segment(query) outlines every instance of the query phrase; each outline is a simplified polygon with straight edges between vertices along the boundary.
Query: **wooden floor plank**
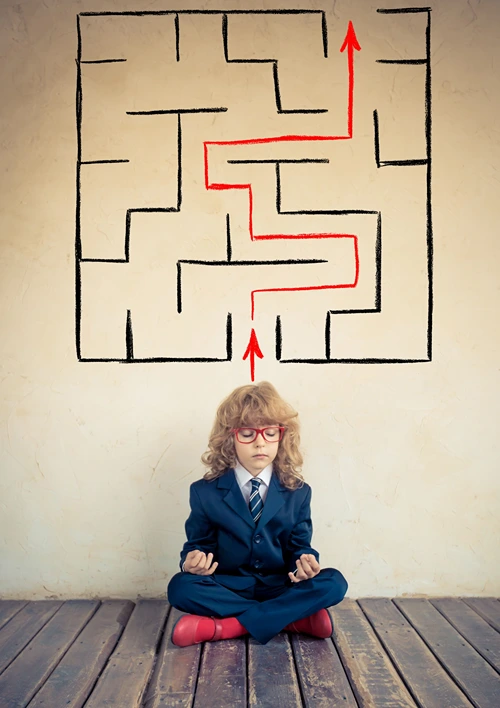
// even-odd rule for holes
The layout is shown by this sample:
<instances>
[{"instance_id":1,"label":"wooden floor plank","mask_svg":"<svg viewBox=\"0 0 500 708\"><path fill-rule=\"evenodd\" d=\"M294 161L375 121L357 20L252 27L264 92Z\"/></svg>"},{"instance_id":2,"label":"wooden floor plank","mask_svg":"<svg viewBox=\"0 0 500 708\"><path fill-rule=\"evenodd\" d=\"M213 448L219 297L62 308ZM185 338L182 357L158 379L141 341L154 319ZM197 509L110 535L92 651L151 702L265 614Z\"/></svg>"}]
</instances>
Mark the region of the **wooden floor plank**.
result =
<instances>
[{"instance_id":1,"label":"wooden floor plank","mask_svg":"<svg viewBox=\"0 0 500 708\"><path fill-rule=\"evenodd\" d=\"M98 607L100 601L80 600L71 600L66 602L9 666L0 677L0 695L2 699L2 706L12 708L26 705L41 687L67 650Z\"/></svg>"},{"instance_id":2,"label":"wooden floor plank","mask_svg":"<svg viewBox=\"0 0 500 708\"><path fill-rule=\"evenodd\" d=\"M171 640L172 631L176 622L184 614L173 607L170 612L156 665L144 703L146 708L190 708L193 701L197 678L201 652L201 644L181 648L174 645Z\"/></svg>"},{"instance_id":3,"label":"wooden floor plank","mask_svg":"<svg viewBox=\"0 0 500 708\"><path fill-rule=\"evenodd\" d=\"M0 674L8 666L40 630L51 618L63 604L62 601L38 601L29 603L16 614L0 631Z\"/></svg>"},{"instance_id":4,"label":"wooden floor plank","mask_svg":"<svg viewBox=\"0 0 500 708\"><path fill-rule=\"evenodd\" d=\"M357 703L337 652L332 640L321 640L299 634L293 634L291 637L297 671L305 707L310 708L357 708Z\"/></svg>"},{"instance_id":5,"label":"wooden floor plank","mask_svg":"<svg viewBox=\"0 0 500 708\"><path fill-rule=\"evenodd\" d=\"M500 633L494 629L465 603L457 598L442 598L431 600L431 604L438 609L455 628L496 670L500 672Z\"/></svg>"},{"instance_id":6,"label":"wooden floor plank","mask_svg":"<svg viewBox=\"0 0 500 708\"><path fill-rule=\"evenodd\" d=\"M471 708L472 704L440 665L434 655L394 604L387 598L361 599L358 602L374 628L379 639L408 686L417 703L428 708L442 708L447 705L456 708Z\"/></svg>"},{"instance_id":7,"label":"wooden floor plank","mask_svg":"<svg viewBox=\"0 0 500 708\"><path fill-rule=\"evenodd\" d=\"M109 600L103 602L37 694L29 704L29 708L53 708L57 706L65 706L65 708L82 708L109 656L115 647L135 605L130 600Z\"/></svg>"},{"instance_id":8,"label":"wooden floor plank","mask_svg":"<svg viewBox=\"0 0 500 708\"><path fill-rule=\"evenodd\" d=\"M194 708L246 708L247 704L246 675L246 642L244 637L235 639L225 640L212 643L208 642L203 645L199 676L195 696Z\"/></svg>"},{"instance_id":9,"label":"wooden floor plank","mask_svg":"<svg viewBox=\"0 0 500 708\"><path fill-rule=\"evenodd\" d=\"M84 708L135 708L140 705L154 665L156 650L165 622L169 607L167 600L140 600L136 605L119 643L109 660L88 701Z\"/></svg>"},{"instance_id":10,"label":"wooden floor plank","mask_svg":"<svg viewBox=\"0 0 500 708\"><path fill-rule=\"evenodd\" d=\"M269 641L266 645L262 645L253 638L249 638L247 647L248 655L248 705L252 708L274 708L278 706L285 706L289 708L302 708L302 702L296 673L292 649L287 633L280 633Z\"/></svg>"},{"instance_id":11,"label":"wooden floor plank","mask_svg":"<svg viewBox=\"0 0 500 708\"><path fill-rule=\"evenodd\" d=\"M453 678L471 701L481 708L498 708L500 692L500 677L494 670L462 637L428 600L417 598L398 598L393 601L404 614L448 671Z\"/></svg>"},{"instance_id":12,"label":"wooden floor plank","mask_svg":"<svg viewBox=\"0 0 500 708\"><path fill-rule=\"evenodd\" d=\"M500 602L493 598L394 598L368 598L357 601L346 599L331 609L334 622L334 642L295 634L280 634L264 646L247 637L178 649L171 642L171 629L182 613L170 608L166 600L110 601L37 601L0 601L0 708L103 708L222 708L270 708L276 706L315 708L416 708L497 708L500 704ZM93 603L99 607L93 616L89 610Z\"/></svg>"},{"instance_id":13,"label":"wooden floor plank","mask_svg":"<svg viewBox=\"0 0 500 708\"><path fill-rule=\"evenodd\" d=\"M4 601L0 601L0 630L13 617L27 604L27 601L2 600Z\"/></svg>"},{"instance_id":14,"label":"wooden floor plank","mask_svg":"<svg viewBox=\"0 0 500 708\"><path fill-rule=\"evenodd\" d=\"M331 608L335 629L333 637L357 699L363 708L415 708L415 703L383 649L369 623L355 600L345 599L341 603Z\"/></svg>"},{"instance_id":15,"label":"wooden floor plank","mask_svg":"<svg viewBox=\"0 0 500 708\"><path fill-rule=\"evenodd\" d=\"M495 629L500 632L500 602L494 598L477 598L467 597L461 599L467 604L484 619Z\"/></svg>"}]
</instances>

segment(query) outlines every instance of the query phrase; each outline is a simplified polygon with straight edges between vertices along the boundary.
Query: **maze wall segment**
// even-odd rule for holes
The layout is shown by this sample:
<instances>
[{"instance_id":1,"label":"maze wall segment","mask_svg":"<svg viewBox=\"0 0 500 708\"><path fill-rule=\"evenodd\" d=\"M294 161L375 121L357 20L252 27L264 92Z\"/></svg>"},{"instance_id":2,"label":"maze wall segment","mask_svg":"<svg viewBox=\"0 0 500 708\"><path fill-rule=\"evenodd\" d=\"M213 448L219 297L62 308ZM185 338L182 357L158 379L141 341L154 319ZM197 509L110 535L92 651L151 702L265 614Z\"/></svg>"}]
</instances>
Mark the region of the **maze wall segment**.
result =
<instances>
[{"instance_id":1,"label":"maze wall segment","mask_svg":"<svg viewBox=\"0 0 500 708\"><path fill-rule=\"evenodd\" d=\"M381 85L401 79L401 96L407 90L396 125L401 128L400 148L383 93L372 111L373 139L367 184L380 180L383 169L414 170L416 180L395 178L400 184L425 178L425 248L414 242L404 254L400 247L402 227L392 201L363 192L363 205L351 202L357 162L365 165L368 148L365 131L357 139L354 115L354 54L361 49L351 21L342 47L347 74L347 127L331 130L340 117L338 96L323 89L328 85L329 60L326 12L318 10L189 10L81 13L78 17L77 100L78 159L76 233L76 320L77 354L82 361L164 362L171 361L231 361L234 316L246 317L244 301L250 302L251 320L269 327L269 315L274 311L275 357L282 363L400 363L432 360L432 246L430 8L379 8L376 19L399 14L406 22L399 51L373 60L387 74ZM274 99L274 114L246 115L235 71L272 79L266 94ZM314 175L314 168L323 171L329 185L343 188L307 199L293 187L304 173ZM290 334L298 329L292 301L298 296L308 315L299 346ZM142 219L149 214L165 218L161 240L151 241ZM262 46L245 44L245 29L267 18L267 33L259 35ZM398 289L408 276L427 271L415 291L398 296ZM205 209L213 218L213 237L188 225L212 222L193 218ZM292 37L295 44L303 42L303 67L293 63L299 55L286 52ZM106 310L114 324L97 333L91 318L101 319ZM405 208L417 223L418 186ZM250 117L251 135L238 132L238 114ZM426 300L426 353L422 352L422 300ZM319 85L328 100L322 107L308 89ZM220 300L206 297L212 280L214 273ZM199 299L213 306L199 323ZM342 277L338 267L354 264L354 276ZM235 303L223 314L224 287ZM365 226L351 227L358 218L371 224L369 237ZM302 86L302 101L288 100ZM141 284L148 267L157 274ZM353 161L339 156L346 151L359 156ZM402 302L409 316L399 323ZM286 32L273 30L275 18ZM150 307L145 307L145 292L151 293ZM197 330L196 345L189 337L192 330ZM351 255L343 254L347 243L351 243ZM206 356L192 350L201 344ZM211 86L211 75L223 79ZM201 267L203 278L191 275ZM382 254L382 219L384 223L384 250ZM93 355L102 346L103 357ZM408 144L408 129L415 140ZM422 90L414 89L418 77ZM423 128L418 135L416 119Z\"/></svg>"}]
</instances>

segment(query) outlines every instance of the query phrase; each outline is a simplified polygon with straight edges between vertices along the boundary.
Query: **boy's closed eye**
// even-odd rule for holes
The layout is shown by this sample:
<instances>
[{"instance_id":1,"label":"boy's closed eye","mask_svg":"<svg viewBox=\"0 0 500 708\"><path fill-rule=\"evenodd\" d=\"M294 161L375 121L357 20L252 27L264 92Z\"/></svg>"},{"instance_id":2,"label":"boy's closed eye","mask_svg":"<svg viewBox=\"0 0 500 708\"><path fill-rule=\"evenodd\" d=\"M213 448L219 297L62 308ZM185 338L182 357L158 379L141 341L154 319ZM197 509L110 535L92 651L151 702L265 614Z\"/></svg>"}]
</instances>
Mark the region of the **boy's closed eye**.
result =
<instances>
[{"instance_id":1,"label":"boy's closed eye","mask_svg":"<svg viewBox=\"0 0 500 708\"><path fill-rule=\"evenodd\" d=\"M279 436L280 432L278 428L268 428L266 431L266 438L269 439L277 439Z\"/></svg>"},{"instance_id":2,"label":"boy's closed eye","mask_svg":"<svg viewBox=\"0 0 500 708\"><path fill-rule=\"evenodd\" d=\"M254 437L254 434L252 430L245 429L241 429L240 432L241 437L245 438L246 439L250 439Z\"/></svg>"},{"instance_id":3,"label":"boy's closed eye","mask_svg":"<svg viewBox=\"0 0 500 708\"><path fill-rule=\"evenodd\" d=\"M252 441L257 437L258 433L262 433L265 440L269 442L278 441L281 436L279 427L269 426L268 428L267 426L261 429L253 428L240 428L238 431L238 437L245 440Z\"/></svg>"}]
</instances>

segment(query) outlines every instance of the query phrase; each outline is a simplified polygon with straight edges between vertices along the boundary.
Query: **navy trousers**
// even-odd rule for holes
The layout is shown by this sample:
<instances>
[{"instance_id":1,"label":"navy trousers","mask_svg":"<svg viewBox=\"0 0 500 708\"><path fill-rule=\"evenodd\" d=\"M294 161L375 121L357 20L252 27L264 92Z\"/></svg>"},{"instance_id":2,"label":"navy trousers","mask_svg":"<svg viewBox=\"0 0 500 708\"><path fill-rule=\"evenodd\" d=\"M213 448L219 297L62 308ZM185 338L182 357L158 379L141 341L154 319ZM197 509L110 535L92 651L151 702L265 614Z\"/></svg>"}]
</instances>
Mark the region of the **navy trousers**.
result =
<instances>
[{"instance_id":1,"label":"navy trousers","mask_svg":"<svg viewBox=\"0 0 500 708\"><path fill-rule=\"evenodd\" d=\"M283 586L268 587L257 580L252 587L236 592L226 587L217 580L217 574L202 576L184 572L176 573L169 582L167 593L170 604L180 610L187 613L220 618L229 617L236 617L240 622L258 642L265 644L288 624L306 617L322 609L339 603L345 596L348 586L347 582L341 572L331 567L320 571L318 575L290 586L288 576L283 576Z\"/></svg>"}]
</instances>

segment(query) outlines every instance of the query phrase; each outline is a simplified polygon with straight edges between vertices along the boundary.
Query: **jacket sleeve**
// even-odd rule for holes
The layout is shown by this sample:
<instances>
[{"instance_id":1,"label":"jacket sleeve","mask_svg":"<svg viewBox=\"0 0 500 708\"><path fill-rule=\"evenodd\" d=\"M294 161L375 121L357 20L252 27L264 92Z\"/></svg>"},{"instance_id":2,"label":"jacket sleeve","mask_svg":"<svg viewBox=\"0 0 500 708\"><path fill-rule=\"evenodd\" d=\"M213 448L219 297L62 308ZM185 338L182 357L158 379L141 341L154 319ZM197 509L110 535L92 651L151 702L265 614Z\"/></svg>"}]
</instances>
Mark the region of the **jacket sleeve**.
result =
<instances>
[{"instance_id":1,"label":"jacket sleeve","mask_svg":"<svg viewBox=\"0 0 500 708\"><path fill-rule=\"evenodd\" d=\"M297 570L296 562L302 554L313 554L319 563L319 554L315 549L311 547L312 535L312 524L310 507L311 497L311 488L309 488L305 498L299 510L298 517L288 539L287 546L287 555L286 559L288 567L287 572L292 572Z\"/></svg>"},{"instance_id":2,"label":"jacket sleeve","mask_svg":"<svg viewBox=\"0 0 500 708\"><path fill-rule=\"evenodd\" d=\"M183 569L184 562L188 553L193 550L200 550L206 553L215 552L217 547L217 531L215 526L205 512L198 493L193 485L190 486L190 504L191 512L185 524L185 529L187 538L180 555L180 568Z\"/></svg>"}]
</instances>

